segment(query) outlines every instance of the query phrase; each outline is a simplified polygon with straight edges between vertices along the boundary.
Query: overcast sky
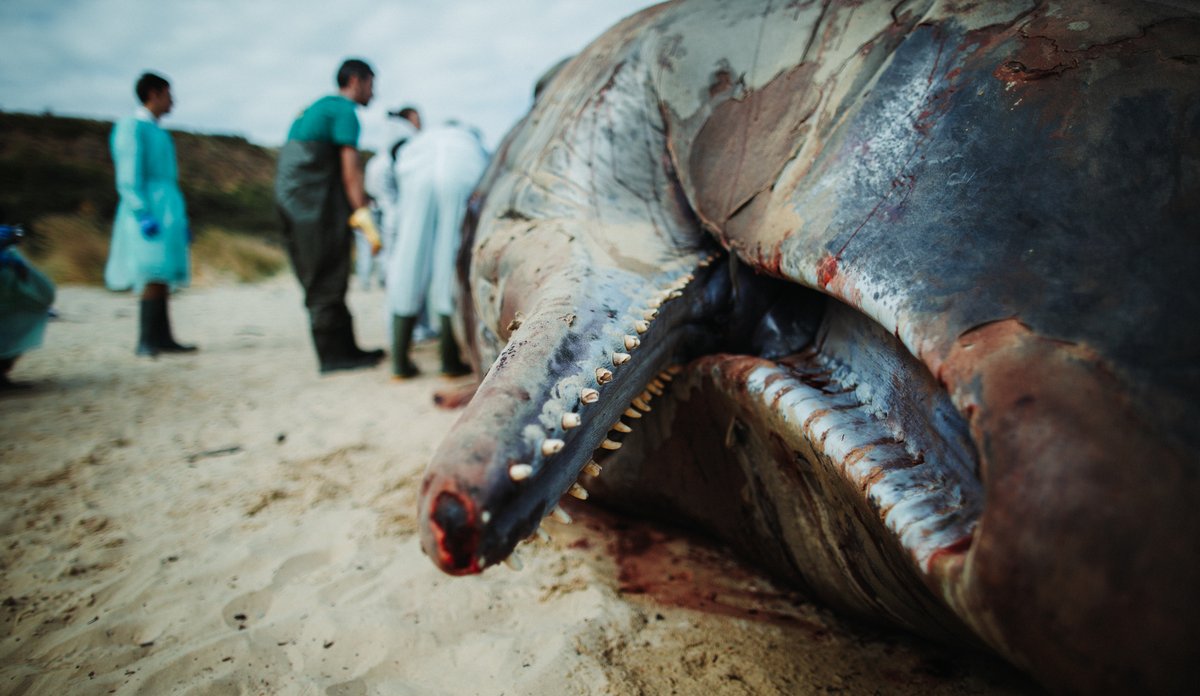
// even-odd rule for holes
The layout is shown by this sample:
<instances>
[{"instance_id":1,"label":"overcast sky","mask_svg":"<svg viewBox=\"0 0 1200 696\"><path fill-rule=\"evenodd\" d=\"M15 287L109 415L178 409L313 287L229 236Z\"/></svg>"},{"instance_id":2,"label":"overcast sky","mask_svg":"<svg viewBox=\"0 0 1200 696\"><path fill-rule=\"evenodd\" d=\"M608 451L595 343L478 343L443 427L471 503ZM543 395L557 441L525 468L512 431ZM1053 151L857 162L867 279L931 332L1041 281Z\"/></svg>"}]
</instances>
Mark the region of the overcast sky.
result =
<instances>
[{"instance_id":1,"label":"overcast sky","mask_svg":"<svg viewBox=\"0 0 1200 696\"><path fill-rule=\"evenodd\" d=\"M377 149L386 138L384 111L405 104L417 105L428 123L454 118L480 127L490 149L529 107L533 83L544 70L580 49L619 19L655 2L648 0L300 0L285 2L254 0L0 0L0 110L77 115L110 120L132 112L137 105L132 89L137 76L146 69L159 72L171 80L176 107L163 124L174 129L241 135L262 145L280 145L293 117L312 100L335 91L334 74L344 57L363 57L376 68L375 101L361 112L363 148Z\"/></svg>"}]
</instances>

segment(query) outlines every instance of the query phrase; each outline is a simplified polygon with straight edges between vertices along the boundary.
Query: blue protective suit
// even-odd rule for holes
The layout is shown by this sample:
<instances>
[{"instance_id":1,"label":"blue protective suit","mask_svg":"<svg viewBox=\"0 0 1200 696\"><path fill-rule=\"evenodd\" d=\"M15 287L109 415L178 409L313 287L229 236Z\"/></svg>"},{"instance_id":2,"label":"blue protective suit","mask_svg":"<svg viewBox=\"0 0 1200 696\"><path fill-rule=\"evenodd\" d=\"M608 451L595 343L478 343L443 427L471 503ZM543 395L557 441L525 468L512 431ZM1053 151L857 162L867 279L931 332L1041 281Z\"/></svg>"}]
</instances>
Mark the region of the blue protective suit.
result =
<instances>
[{"instance_id":1,"label":"blue protective suit","mask_svg":"<svg viewBox=\"0 0 1200 696\"><path fill-rule=\"evenodd\" d=\"M119 203L113 225L112 241L105 271L105 283L111 290L140 290L148 283L163 283L173 288L188 285L190 280L189 233L184 200L179 188L175 149L170 135L159 126L149 111L140 107L136 115L119 120L113 128L110 144L115 169ZM158 230L149 235L142 230L151 221Z\"/></svg>"},{"instance_id":2,"label":"blue protective suit","mask_svg":"<svg viewBox=\"0 0 1200 696\"><path fill-rule=\"evenodd\" d=\"M476 134L461 127L449 125L422 130L406 144L395 166L400 197L397 242L390 255L387 278L387 298L391 314L401 316L417 316L426 298L433 315L452 315L455 307L455 260L461 238L460 229L466 212L468 199L487 166L488 156Z\"/></svg>"},{"instance_id":3,"label":"blue protective suit","mask_svg":"<svg viewBox=\"0 0 1200 696\"><path fill-rule=\"evenodd\" d=\"M0 249L0 360L14 359L29 350L42 344L48 317L48 311L55 298L55 287L47 277L29 264L14 248Z\"/></svg>"}]
</instances>

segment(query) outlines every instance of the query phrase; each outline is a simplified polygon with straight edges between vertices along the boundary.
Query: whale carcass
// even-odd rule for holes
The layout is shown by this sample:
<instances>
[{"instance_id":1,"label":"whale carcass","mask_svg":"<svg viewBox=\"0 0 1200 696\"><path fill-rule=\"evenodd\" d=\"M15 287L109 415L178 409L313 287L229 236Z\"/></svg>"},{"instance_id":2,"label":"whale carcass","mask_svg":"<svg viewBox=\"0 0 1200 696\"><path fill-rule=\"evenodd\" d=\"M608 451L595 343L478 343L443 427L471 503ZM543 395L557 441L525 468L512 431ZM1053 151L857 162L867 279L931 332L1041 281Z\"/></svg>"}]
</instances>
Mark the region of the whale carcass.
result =
<instances>
[{"instance_id":1,"label":"whale carcass","mask_svg":"<svg viewBox=\"0 0 1200 696\"><path fill-rule=\"evenodd\" d=\"M423 549L449 574L475 573L508 557L568 493L701 526L835 607L937 637L986 645L1057 692L1181 692L1200 651L1200 367L1200 22L1195 4L1182 2L815 2L683 0L649 8L617 25L559 70L504 144L487 176L470 246L464 313L481 384L430 464L420 503Z\"/></svg>"}]
</instances>

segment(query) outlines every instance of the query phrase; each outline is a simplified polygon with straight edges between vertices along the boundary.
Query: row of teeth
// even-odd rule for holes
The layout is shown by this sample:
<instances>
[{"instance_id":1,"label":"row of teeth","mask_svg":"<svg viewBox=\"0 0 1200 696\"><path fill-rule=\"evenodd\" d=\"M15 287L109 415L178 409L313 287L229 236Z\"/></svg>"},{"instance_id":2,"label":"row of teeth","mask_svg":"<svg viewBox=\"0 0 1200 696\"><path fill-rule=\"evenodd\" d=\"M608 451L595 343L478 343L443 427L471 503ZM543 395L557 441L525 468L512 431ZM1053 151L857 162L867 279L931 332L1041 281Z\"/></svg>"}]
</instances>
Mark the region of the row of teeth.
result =
<instances>
[{"instance_id":1,"label":"row of teeth","mask_svg":"<svg viewBox=\"0 0 1200 696\"><path fill-rule=\"evenodd\" d=\"M636 334L643 334L649 330L651 321L656 317L659 309L664 302L681 297L683 289L694 279L694 275L689 273L680 277L674 283L648 302L648 307L643 314L644 318L633 323ZM625 351L613 351L610 358L613 368L619 367L633 360L631 353L641 345L641 340L637 335L626 334L622 341ZM662 394L663 383L661 379L653 380L644 392L632 402L633 407L649 412L648 402L652 396ZM542 455L548 457L558 453L565 447L565 441L558 438L547 438L540 443ZM510 478L515 481L523 481L533 474L533 467L529 464L513 464L509 470ZM564 430L574 429L582 424L582 416L579 412L569 411L562 414L560 423ZM587 387L580 390L579 401L584 406L598 402L600 397L599 389ZM614 371L602 365L594 370L594 376L598 386L606 385L614 379ZM620 448L620 444L606 438L601 444L601 448L614 450ZM642 416L632 408L625 410L625 415L635 419Z\"/></svg>"},{"instance_id":2,"label":"row of teeth","mask_svg":"<svg viewBox=\"0 0 1200 696\"><path fill-rule=\"evenodd\" d=\"M696 277L688 272L659 294L649 300L639 319L633 322L634 331L639 335L646 333L664 303L682 297L684 288ZM622 415L633 420L642 418L643 413L651 411L649 403L654 397L663 395L667 383L683 369L678 366L670 366L649 382L643 392L632 400L630 405ZM641 340L635 335L625 335L623 339L624 351L614 351L611 355L612 367L620 367L632 359L631 353L640 346ZM515 482L525 481L535 472L531 464L510 465L509 476ZM565 441L558 438L548 438L542 441L541 450L544 457L554 456L565 447ZM562 415L561 424L565 431L582 425L582 415L576 412L567 412ZM583 406L596 403L601 395L595 388L582 388L578 399ZM614 372L605 366L595 369L595 380L600 387L609 383L614 379ZM578 482L574 482L568 490L568 494L580 500L586 500L590 493ZM563 524L571 524L571 517L557 504L548 516ZM598 477L603 469L592 459L584 467L581 473L593 478ZM620 449L622 442L606 437L599 445L600 450L613 451ZM520 570L523 565L515 549L503 562L512 569ZM632 433L632 428L619 418L610 431L622 434ZM540 525L532 536L547 541L550 537ZM707 267L716 257L715 253L699 261L699 267Z\"/></svg>"},{"instance_id":3,"label":"row of teeth","mask_svg":"<svg viewBox=\"0 0 1200 696\"><path fill-rule=\"evenodd\" d=\"M663 395L668 382L683 369L674 365L665 369L647 385L647 389L632 401L631 407L626 409L623 415L632 419L642 419L642 413L651 411L649 404L653 397ZM510 477L515 481L523 481L533 473L533 467L527 464L517 464L511 466L509 470ZM577 481L572 484L566 493L577 499L586 501L589 497L589 492ZM572 518L560 505L555 505L549 516L562 524L571 524ZM602 472L602 468L593 458L583 467L582 474L591 478L599 477ZM505 565L514 570L521 570L524 566L516 549L504 561ZM634 429L619 418L610 430L616 433L623 434L631 433ZM621 448L621 442L606 437L600 445L600 450L613 451ZM535 539L550 541L550 536L540 524L528 541ZM543 453L548 456L562 450L562 440L546 440L559 443L548 448L543 445Z\"/></svg>"}]
</instances>

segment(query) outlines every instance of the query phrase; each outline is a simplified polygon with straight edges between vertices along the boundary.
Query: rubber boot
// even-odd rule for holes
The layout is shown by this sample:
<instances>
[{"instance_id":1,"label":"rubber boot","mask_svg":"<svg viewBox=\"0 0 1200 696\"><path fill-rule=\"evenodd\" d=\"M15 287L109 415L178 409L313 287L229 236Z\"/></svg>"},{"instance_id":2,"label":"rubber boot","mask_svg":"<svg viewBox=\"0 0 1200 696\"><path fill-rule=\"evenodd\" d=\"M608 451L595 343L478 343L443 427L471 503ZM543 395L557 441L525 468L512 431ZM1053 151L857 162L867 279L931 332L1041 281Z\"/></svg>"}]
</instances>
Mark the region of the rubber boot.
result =
<instances>
[{"instance_id":1,"label":"rubber boot","mask_svg":"<svg viewBox=\"0 0 1200 696\"><path fill-rule=\"evenodd\" d=\"M26 389L32 386L28 383L12 381L8 376L18 356L0 360L0 392Z\"/></svg>"},{"instance_id":2,"label":"rubber boot","mask_svg":"<svg viewBox=\"0 0 1200 696\"><path fill-rule=\"evenodd\" d=\"M352 319L348 318L345 323L340 329L344 354L352 359L365 360L370 360L372 365L377 364L382 360L385 355L385 351L381 349L363 350L357 345L354 333Z\"/></svg>"},{"instance_id":3,"label":"rubber boot","mask_svg":"<svg viewBox=\"0 0 1200 696\"><path fill-rule=\"evenodd\" d=\"M177 343L173 337L169 319L167 298L160 299L144 300L142 301L152 303L155 316L153 342L159 352L178 353L195 352L198 348L193 345L188 345Z\"/></svg>"},{"instance_id":4,"label":"rubber boot","mask_svg":"<svg viewBox=\"0 0 1200 696\"><path fill-rule=\"evenodd\" d=\"M395 379L408 379L418 375L419 371L409 358L409 351L412 341L413 333L416 323L416 317L410 316L393 315L392 330L392 371Z\"/></svg>"},{"instance_id":5,"label":"rubber boot","mask_svg":"<svg viewBox=\"0 0 1200 696\"><path fill-rule=\"evenodd\" d=\"M347 343L345 328L327 329L315 329L311 332L318 359L319 373L324 374L337 371L370 368L378 364L383 356L382 351L367 352L358 350L356 346Z\"/></svg>"},{"instance_id":6,"label":"rubber boot","mask_svg":"<svg viewBox=\"0 0 1200 696\"><path fill-rule=\"evenodd\" d=\"M159 351L155 340L157 329L157 310L155 306L157 300L142 299L139 304L139 334L138 341L135 351L135 355L151 357L156 356Z\"/></svg>"},{"instance_id":7,"label":"rubber boot","mask_svg":"<svg viewBox=\"0 0 1200 696\"><path fill-rule=\"evenodd\" d=\"M472 373L471 368L460 360L459 348L452 329L451 318L447 315L440 315L440 334L439 341L442 366L441 375L449 377L457 377Z\"/></svg>"}]
</instances>

